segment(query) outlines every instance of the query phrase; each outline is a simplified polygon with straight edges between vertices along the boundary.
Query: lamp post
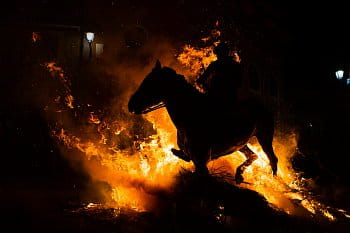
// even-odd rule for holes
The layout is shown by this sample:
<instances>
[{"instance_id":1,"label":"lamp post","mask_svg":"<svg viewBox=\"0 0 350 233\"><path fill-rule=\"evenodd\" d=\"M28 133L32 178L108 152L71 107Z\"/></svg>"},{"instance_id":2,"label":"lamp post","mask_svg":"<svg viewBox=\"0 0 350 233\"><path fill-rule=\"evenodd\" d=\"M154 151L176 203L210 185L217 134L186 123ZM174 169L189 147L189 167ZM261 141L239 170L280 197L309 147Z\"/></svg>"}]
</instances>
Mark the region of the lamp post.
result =
<instances>
[{"instance_id":1,"label":"lamp post","mask_svg":"<svg viewBox=\"0 0 350 233\"><path fill-rule=\"evenodd\" d=\"M92 57L92 43L94 39L94 33L92 32L86 32L86 38L89 44L89 57L90 61Z\"/></svg>"},{"instance_id":2,"label":"lamp post","mask_svg":"<svg viewBox=\"0 0 350 233\"><path fill-rule=\"evenodd\" d=\"M339 70L335 72L336 76L337 79L340 80L342 79L344 75L344 71L343 70Z\"/></svg>"}]
</instances>

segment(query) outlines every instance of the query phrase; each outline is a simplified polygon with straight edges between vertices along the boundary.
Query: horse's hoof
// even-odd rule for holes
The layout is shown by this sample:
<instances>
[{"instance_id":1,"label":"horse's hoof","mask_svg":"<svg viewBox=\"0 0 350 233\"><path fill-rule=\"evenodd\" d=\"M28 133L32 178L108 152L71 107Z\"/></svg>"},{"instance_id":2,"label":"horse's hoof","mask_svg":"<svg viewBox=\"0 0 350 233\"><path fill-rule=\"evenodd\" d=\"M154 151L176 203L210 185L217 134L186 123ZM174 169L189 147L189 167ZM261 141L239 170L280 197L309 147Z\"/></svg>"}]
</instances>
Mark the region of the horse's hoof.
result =
<instances>
[{"instance_id":1,"label":"horse's hoof","mask_svg":"<svg viewBox=\"0 0 350 233\"><path fill-rule=\"evenodd\" d=\"M243 183L244 179L242 175L240 174L236 174L235 176L235 180L236 184L240 184Z\"/></svg>"},{"instance_id":2,"label":"horse's hoof","mask_svg":"<svg viewBox=\"0 0 350 233\"><path fill-rule=\"evenodd\" d=\"M200 170L196 169L194 174L198 177L205 178L210 177L210 175L209 171L205 170Z\"/></svg>"},{"instance_id":3,"label":"horse's hoof","mask_svg":"<svg viewBox=\"0 0 350 233\"><path fill-rule=\"evenodd\" d=\"M276 176L277 174L277 165L273 165L271 166L273 175Z\"/></svg>"},{"instance_id":4,"label":"horse's hoof","mask_svg":"<svg viewBox=\"0 0 350 233\"><path fill-rule=\"evenodd\" d=\"M196 166L195 169L195 174L199 175L200 176L208 176L210 174L208 168L205 166Z\"/></svg>"},{"instance_id":5,"label":"horse's hoof","mask_svg":"<svg viewBox=\"0 0 350 233\"><path fill-rule=\"evenodd\" d=\"M183 160L187 162L189 162L192 160L186 155L185 154L182 150L178 150L174 148L172 148L171 151L174 155Z\"/></svg>"}]
</instances>

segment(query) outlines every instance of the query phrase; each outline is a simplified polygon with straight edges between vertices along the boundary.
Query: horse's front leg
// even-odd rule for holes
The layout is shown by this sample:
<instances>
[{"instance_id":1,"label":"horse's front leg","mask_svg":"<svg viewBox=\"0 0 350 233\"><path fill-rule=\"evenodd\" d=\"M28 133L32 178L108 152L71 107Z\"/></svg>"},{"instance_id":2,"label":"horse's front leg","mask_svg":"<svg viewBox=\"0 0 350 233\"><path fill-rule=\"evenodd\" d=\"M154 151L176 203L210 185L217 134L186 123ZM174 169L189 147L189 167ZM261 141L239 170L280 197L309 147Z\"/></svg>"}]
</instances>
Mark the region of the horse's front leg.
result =
<instances>
[{"instance_id":1,"label":"horse's front leg","mask_svg":"<svg viewBox=\"0 0 350 233\"><path fill-rule=\"evenodd\" d=\"M191 155L191 158L195 166L195 171L197 174L204 175L208 175L209 173L209 171L207 167L207 163L209 162L211 156L211 152L210 147L206 146L208 144L200 144L202 145L198 145L191 147L190 151Z\"/></svg>"},{"instance_id":2,"label":"horse's front leg","mask_svg":"<svg viewBox=\"0 0 350 233\"><path fill-rule=\"evenodd\" d=\"M187 139L185 135L181 129L178 129L177 132L177 142L179 149L180 150L173 148L172 147L171 151L174 155L183 160L187 162L190 162L191 160L190 156L185 152L186 150L186 143Z\"/></svg>"},{"instance_id":3,"label":"horse's front leg","mask_svg":"<svg viewBox=\"0 0 350 233\"><path fill-rule=\"evenodd\" d=\"M244 179L242 175L246 168L252 164L258 157L255 153L248 148L246 144L242 149L239 150L246 156L247 160L244 162L236 169L235 180L237 184L238 184L242 183Z\"/></svg>"}]
</instances>

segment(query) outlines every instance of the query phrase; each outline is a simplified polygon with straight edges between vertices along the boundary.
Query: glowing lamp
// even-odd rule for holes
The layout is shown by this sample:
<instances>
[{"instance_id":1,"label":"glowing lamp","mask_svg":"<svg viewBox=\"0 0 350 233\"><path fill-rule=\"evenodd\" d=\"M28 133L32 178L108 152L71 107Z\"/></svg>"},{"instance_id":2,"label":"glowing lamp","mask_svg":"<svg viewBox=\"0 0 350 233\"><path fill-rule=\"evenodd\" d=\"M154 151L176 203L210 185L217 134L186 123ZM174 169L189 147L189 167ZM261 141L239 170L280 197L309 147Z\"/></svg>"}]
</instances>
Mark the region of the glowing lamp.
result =
<instances>
[{"instance_id":1,"label":"glowing lamp","mask_svg":"<svg viewBox=\"0 0 350 233\"><path fill-rule=\"evenodd\" d=\"M339 70L334 73L336 73L336 77L339 81L340 80L343 78L344 72L343 70Z\"/></svg>"},{"instance_id":2,"label":"glowing lamp","mask_svg":"<svg viewBox=\"0 0 350 233\"><path fill-rule=\"evenodd\" d=\"M350 78L347 78L346 80L346 84L349 85L350 85Z\"/></svg>"},{"instance_id":3,"label":"glowing lamp","mask_svg":"<svg viewBox=\"0 0 350 233\"><path fill-rule=\"evenodd\" d=\"M87 32L86 34L86 38L89 43L92 43L94 39L94 33L90 32Z\"/></svg>"}]
</instances>

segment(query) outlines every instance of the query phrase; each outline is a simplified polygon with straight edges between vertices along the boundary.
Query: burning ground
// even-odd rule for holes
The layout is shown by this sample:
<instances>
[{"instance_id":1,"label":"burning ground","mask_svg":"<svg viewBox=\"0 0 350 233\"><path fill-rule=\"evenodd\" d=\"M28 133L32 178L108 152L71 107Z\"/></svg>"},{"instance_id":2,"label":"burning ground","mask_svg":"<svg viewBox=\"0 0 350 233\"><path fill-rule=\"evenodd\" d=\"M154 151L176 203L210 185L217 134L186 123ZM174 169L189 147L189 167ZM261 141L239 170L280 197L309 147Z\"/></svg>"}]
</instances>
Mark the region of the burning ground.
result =
<instances>
[{"instance_id":1,"label":"burning ground","mask_svg":"<svg viewBox=\"0 0 350 233\"><path fill-rule=\"evenodd\" d=\"M246 184L237 186L232 178L236 169L244 160L244 156L239 152L208 163L212 176L208 178L197 177L192 173L193 165L185 162L172 155L170 149L176 146L176 131L165 110L161 109L143 116L136 116L127 112L126 105L129 97L150 70L158 57L164 65L172 67L180 73L185 74L190 83L215 57L212 52L218 32L213 32L211 37L202 39L205 46L199 47L184 45L179 49L175 49L167 42L151 41L146 45L131 59L122 59L118 64L106 61L102 64L90 64L79 78L79 83L74 82L74 77L57 61L45 61L37 66L39 80L35 82L36 90L47 90L34 98L35 105L40 107L41 114L47 122L47 131L58 149L57 153L78 173L84 174L83 182L72 183L76 192L56 206L59 213L51 218L59 218L57 231L92 232L98 230L104 232L186 232L200 231L205 232L226 232L230 231L253 232L260 230L275 232L339 232L347 223L349 216L345 210L333 207L314 192L315 181L307 179L293 169L291 159L297 152L297 131L281 132L277 129L275 133L274 148L279 159L279 170L277 178L272 176L267 159L257 142L252 140L249 146L260 157L244 173ZM25 222L31 222L33 229L41 222L34 218ZM25 193L18 193L18 198L24 203ZM61 198L65 194L55 194L51 198ZM44 213L57 212L43 208ZM40 196L35 195L35 203L40 201ZM28 217L39 213L29 211ZM40 226L38 231L48 231ZM12 232L9 226L5 232ZM79 183L90 184L83 186Z\"/></svg>"}]
</instances>

